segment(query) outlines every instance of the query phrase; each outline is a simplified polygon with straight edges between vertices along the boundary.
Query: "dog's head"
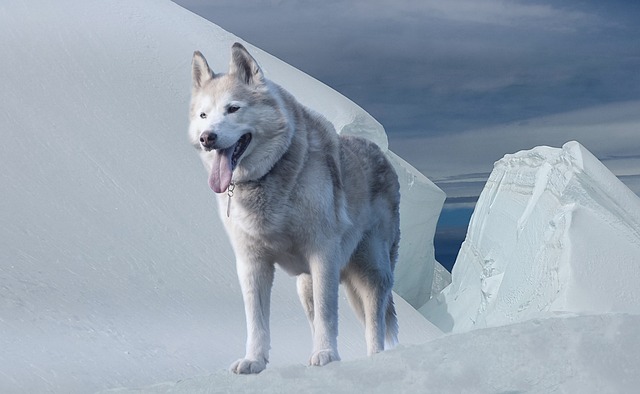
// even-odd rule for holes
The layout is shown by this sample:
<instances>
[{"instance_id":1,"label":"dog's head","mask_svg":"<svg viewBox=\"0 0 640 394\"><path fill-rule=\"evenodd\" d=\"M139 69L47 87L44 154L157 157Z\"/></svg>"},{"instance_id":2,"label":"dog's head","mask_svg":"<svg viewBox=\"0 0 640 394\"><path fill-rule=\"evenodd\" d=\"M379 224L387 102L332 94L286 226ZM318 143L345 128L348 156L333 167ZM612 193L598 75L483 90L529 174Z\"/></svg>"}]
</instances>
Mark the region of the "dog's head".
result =
<instances>
[{"instance_id":1,"label":"dog's head","mask_svg":"<svg viewBox=\"0 0 640 394\"><path fill-rule=\"evenodd\" d=\"M265 175L282 155L288 146L291 136L289 123L277 96L273 94L273 85L265 78L261 69L255 60L240 43L235 43L232 48L232 55L228 74L217 74L212 71L203 55L196 51L193 56L192 67L192 90L189 135L191 143L199 150L205 163L211 171L209 181L210 187L217 193L225 192L232 181L244 181L258 179Z\"/></svg>"}]
</instances>

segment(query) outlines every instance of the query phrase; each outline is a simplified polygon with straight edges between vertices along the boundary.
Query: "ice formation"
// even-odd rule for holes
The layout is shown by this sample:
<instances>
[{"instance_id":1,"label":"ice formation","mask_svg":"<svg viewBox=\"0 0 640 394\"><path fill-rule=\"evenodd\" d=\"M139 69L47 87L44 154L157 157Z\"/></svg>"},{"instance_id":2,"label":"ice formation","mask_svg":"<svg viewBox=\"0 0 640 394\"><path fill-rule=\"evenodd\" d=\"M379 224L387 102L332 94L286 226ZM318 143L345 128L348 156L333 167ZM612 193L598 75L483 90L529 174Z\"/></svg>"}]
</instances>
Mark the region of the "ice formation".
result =
<instances>
[{"instance_id":1,"label":"ice formation","mask_svg":"<svg viewBox=\"0 0 640 394\"><path fill-rule=\"evenodd\" d=\"M217 218L215 199L207 185L207 175L186 137L192 52L201 49L215 70L227 70L231 44L240 39L168 1L28 1L7 0L0 7L0 78L2 82L0 169L0 392L85 392L117 386L138 386L226 369L232 361L243 355L245 330L243 307L231 249ZM404 162L389 152L402 178L404 228L398 272L398 290L417 306L429 297L434 261L431 241L443 198L442 192ZM250 47L271 78L288 88L306 104L326 115L342 132L365 135L387 149L385 131L372 117L338 93L260 50ZM310 331L297 297L294 280L279 273L273 293L271 366L306 363L311 349ZM344 361L365 354L363 329L345 302L341 302L339 348ZM417 343L441 334L413 308L398 298L401 343Z\"/></svg>"},{"instance_id":2,"label":"ice formation","mask_svg":"<svg viewBox=\"0 0 640 394\"><path fill-rule=\"evenodd\" d=\"M445 331L461 332L477 327L494 326L521 321L549 312L599 313L612 312L640 313L640 198L632 192L586 149L577 142L568 142L561 148L540 147L508 155L497 162L475 208L466 236L452 273L452 284L420 310L425 316Z\"/></svg>"}]
</instances>

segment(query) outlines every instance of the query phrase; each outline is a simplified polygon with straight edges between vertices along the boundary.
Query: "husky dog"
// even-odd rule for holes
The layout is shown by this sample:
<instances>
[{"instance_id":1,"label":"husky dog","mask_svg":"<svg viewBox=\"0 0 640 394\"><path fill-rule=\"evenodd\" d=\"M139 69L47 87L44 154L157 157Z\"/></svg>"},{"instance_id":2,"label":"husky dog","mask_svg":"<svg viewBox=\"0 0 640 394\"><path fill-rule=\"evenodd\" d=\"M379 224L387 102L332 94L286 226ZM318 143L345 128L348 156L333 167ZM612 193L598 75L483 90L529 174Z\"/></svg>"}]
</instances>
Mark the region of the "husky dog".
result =
<instances>
[{"instance_id":1,"label":"husky dog","mask_svg":"<svg viewBox=\"0 0 640 394\"><path fill-rule=\"evenodd\" d=\"M338 289L340 281L345 285L350 303L365 327L367 354L373 354L397 343L398 324L392 297L393 271L397 259L399 239L399 184L395 171L377 145L360 138L338 136L333 126L322 116L300 104L291 94L266 78L256 61L240 43L234 43L228 74L216 74L211 70L202 54L195 51L192 63L192 90L189 133L191 142L199 151L209 175L209 184L218 197L219 213L235 252L237 271L244 299L247 330L246 354L229 368L237 374L260 373L268 364L270 344L270 296L276 264L291 275L297 276L297 291L311 327L314 347L308 364L320 366L340 359L337 347L338 323Z\"/></svg>"}]
</instances>

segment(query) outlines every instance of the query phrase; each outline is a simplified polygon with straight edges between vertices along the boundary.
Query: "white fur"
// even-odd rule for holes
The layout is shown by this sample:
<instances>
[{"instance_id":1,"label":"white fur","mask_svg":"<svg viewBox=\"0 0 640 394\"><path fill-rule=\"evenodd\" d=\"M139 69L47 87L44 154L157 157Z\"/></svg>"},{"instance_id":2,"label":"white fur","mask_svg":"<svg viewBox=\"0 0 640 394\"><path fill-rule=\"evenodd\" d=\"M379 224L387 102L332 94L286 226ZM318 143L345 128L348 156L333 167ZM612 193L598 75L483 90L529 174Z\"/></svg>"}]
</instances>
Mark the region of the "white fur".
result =
<instances>
[{"instance_id":1,"label":"white fur","mask_svg":"<svg viewBox=\"0 0 640 394\"><path fill-rule=\"evenodd\" d=\"M234 145L244 133L251 133L252 139L233 172L232 181L235 187L231 198L225 193L218 194L219 212L235 252L237 270L245 305L247 339L245 356L232 364L231 370L237 373L259 373L268 363L270 343L269 319L270 295L276 263L289 274L297 276L297 291L311 327L313 345L309 363L320 366L340 359L338 352L338 285L345 283L350 302L364 324L368 355L384 350L385 337L389 345L397 343L397 323L391 293L399 235L399 187L396 174L380 150L372 143L353 137L339 137L326 119L298 103L288 92L266 79L255 61L241 45L234 44L229 74L213 74L201 54L195 52L193 63L193 85L189 133L191 142L198 148L206 168L210 171L213 153L202 149L199 139L203 132L215 131L218 141L215 149L223 149ZM231 104L240 108L233 113L227 111ZM206 112L206 120L199 117L202 112Z\"/></svg>"}]
</instances>

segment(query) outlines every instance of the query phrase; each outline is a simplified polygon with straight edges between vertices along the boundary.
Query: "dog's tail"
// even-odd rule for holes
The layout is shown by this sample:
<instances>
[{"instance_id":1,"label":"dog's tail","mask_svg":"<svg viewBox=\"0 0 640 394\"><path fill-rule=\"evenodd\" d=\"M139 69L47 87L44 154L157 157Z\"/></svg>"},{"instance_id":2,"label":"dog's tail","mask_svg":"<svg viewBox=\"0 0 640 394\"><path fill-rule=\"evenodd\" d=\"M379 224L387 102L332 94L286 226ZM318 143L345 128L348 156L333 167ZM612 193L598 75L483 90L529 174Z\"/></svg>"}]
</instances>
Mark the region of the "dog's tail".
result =
<instances>
[{"instance_id":1,"label":"dog's tail","mask_svg":"<svg viewBox=\"0 0 640 394\"><path fill-rule=\"evenodd\" d=\"M393 293L390 291L389 293L385 318L386 329L385 342L385 348L389 349L395 347L398 343L398 332L399 330L397 317L393 297ZM390 258L391 270L394 270L398 257L399 243L400 239L399 216L399 205L396 205L395 209L396 215L395 217L397 230L394 241L391 247L390 254Z\"/></svg>"},{"instance_id":2,"label":"dog's tail","mask_svg":"<svg viewBox=\"0 0 640 394\"><path fill-rule=\"evenodd\" d=\"M399 330L397 317L392 293L389 294L385 316L386 333L385 338L385 348L388 349L394 348L398 343L398 332Z\"/></svg>"}]
</instances>

